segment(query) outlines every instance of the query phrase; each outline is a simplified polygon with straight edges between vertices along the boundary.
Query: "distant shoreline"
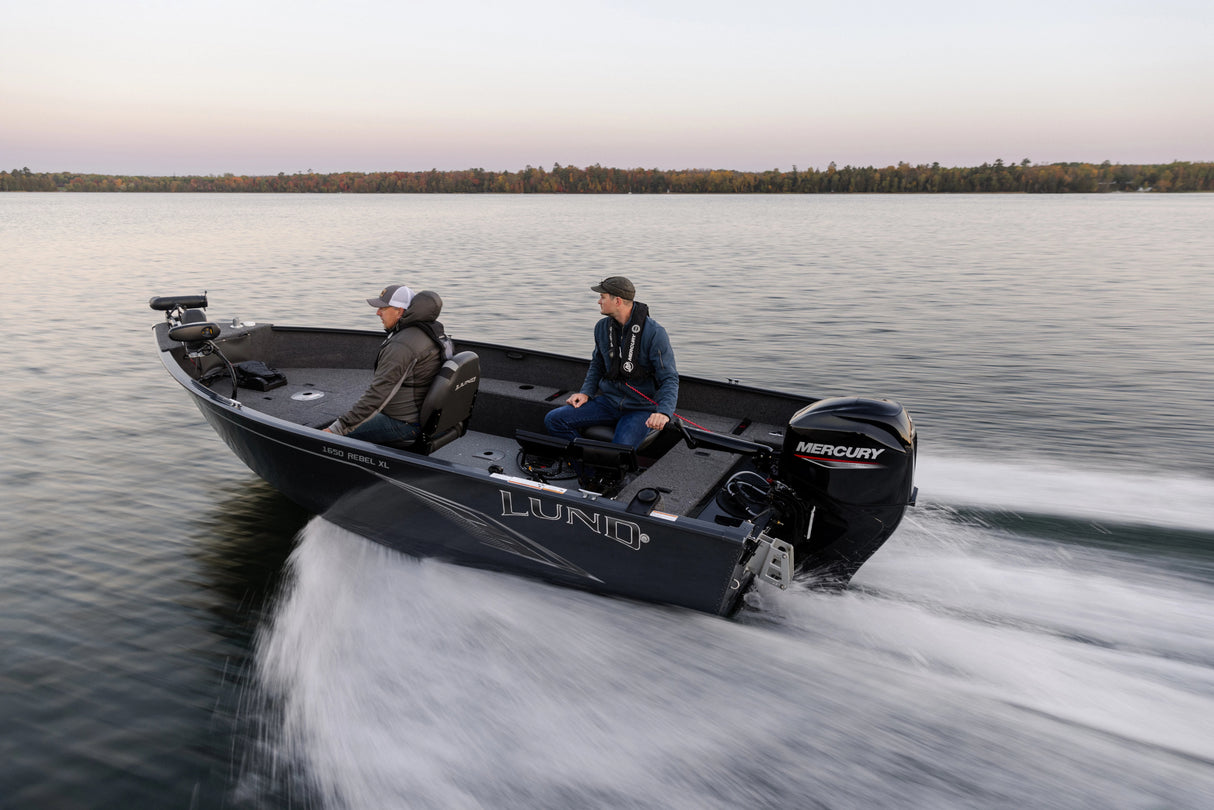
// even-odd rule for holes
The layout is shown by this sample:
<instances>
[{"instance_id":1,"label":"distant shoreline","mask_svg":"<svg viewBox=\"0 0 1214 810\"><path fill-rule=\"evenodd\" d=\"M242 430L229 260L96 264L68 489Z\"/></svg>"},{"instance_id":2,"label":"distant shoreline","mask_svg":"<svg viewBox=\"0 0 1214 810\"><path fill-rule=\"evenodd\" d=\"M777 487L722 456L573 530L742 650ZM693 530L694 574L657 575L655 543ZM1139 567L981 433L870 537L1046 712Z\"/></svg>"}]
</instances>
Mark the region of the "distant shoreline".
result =
<instances>
[{"instance_id":1,"label":"distant shoreline","mask_svg":"<svg viewBox=\"0 0 1214 810\"><path fill-rule=\"evenodd\" d=\"M479 169L409 172L280 173L276 175L137 176L89 174L70 172L38 173L25 169L0 172L0 191L134 192L139 193L207 192L224 193L382 193L718 194L923 193L1091 193L1137 191L1160 192L1214 192L1214 163L1177 161L1165 164L1059 163L1038 165L1026 160L1009 166L999 161L975 167L942 167L938 163L915 165L904 163L878 168L829 165L826 169L750 172L715 169L621 169L594 165L583 168L554 164L550 170L528 166L519 172L498 172Z\"/></svg>"}]
</instances>

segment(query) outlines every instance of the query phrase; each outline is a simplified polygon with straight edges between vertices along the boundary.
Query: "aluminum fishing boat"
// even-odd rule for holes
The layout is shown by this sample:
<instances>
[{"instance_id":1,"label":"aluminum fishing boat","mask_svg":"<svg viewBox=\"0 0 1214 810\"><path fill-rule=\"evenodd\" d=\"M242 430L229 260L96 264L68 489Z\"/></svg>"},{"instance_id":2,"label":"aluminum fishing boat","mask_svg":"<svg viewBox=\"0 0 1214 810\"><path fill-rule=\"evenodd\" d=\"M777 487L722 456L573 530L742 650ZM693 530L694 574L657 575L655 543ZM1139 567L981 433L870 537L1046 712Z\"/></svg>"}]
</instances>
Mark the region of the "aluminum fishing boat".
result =
<instances>
[{"instance_id":1,"label":"aluminum fishing boat","mask_svg":"<svg viewBox=\"0 0 1214 810\"><path fill-rule=\"evenodd\" d=\"M149 307L165 314L153 331L164 365L228 446L251 470L303 507L354 533L409 554L519 574L592 591L731 615L757 581L786 588L795 578L830 587L843 586L893 532L915 499L916 430L905 408L891 400L848 397L818 399L682 375L676 419L635 450L597 434L567 443L544 434L543 417L581 387L588 361L514 346L455 340L455 351L431 386L422 410L423 435L408 448L378 445L322 431L359 398L369 381L383 332L214 321L206 317L207 295L154 297Z\"/></svg>"}]
</instances>

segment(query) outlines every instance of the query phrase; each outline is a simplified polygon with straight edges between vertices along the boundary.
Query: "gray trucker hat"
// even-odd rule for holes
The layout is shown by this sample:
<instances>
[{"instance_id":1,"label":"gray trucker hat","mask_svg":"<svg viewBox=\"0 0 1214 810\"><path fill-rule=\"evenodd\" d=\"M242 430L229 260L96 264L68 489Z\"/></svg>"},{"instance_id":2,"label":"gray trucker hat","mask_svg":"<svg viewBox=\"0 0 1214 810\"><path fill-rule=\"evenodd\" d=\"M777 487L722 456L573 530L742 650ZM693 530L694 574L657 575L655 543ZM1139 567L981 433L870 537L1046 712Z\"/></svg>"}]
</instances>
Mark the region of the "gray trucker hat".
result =
<instances>
[{"instance_id":1,"label":"gray trucker hat","mask_svg":"<svg viewBox=\"0 0 1214 810\"><path fill-rule=\"evenodd\" d=\"M382 290L378 298L372 298L366 299L369 305L376 308L387 307L396 307L407 309L410 305L414 297L414 292L408 287L404 285L390 285Z\"/></svg>"}]
</instances>

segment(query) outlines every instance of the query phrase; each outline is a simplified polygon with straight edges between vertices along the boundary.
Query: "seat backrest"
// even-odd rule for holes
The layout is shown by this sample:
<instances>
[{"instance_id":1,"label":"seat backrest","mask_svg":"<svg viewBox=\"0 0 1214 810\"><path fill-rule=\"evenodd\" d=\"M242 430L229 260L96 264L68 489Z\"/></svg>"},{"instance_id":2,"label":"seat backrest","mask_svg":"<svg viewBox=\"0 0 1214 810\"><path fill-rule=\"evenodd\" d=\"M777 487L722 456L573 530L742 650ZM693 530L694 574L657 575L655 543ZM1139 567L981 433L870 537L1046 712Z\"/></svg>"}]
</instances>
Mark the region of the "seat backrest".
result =
<instances>
[{"instance_id":1,"label":"seat backrest","mask_svg":"<svg viewBox=\"0 0 1214 810\"><path fill-rule=\"evenodd\" d=\"M420 414L421 434L417 446L418 451L428 454L465 434L478 390L480 373L479 356L470 351L465 351L444 362L432 383L422 404Z\"/></svg>"}]
</instances>

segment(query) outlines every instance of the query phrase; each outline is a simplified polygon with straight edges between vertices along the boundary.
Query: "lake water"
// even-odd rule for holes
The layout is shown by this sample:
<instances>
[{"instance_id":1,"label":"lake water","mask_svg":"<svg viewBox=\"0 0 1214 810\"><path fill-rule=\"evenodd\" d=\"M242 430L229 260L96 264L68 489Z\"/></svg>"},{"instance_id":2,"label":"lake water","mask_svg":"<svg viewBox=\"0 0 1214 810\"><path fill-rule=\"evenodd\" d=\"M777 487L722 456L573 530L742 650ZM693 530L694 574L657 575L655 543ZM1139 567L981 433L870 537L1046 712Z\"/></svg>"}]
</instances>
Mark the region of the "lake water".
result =
<instances>
[{"instance_id":1,"label":"lake water","mask_svg":"<svg viewBox=\"0 0 1214 810\"><path fill-rule=\"evenodd\" d=\"M184 807L209 808L1209 807L1214 787L1214 195L724 197L94 195L0 194L0 398L0 637L0 808ZM441 292L452 334L587 356L597 309L590 283L626 273L671 335L682 372L817 395L888 395L908 406L920 430L920 504L844 594L763 591L732 621L399 556L300 512L231 456L162 368L151 341L149 296L209 291L213 318L374 329L378 321L362 300L393 281Z\"/></svg>"}]
</instances>

